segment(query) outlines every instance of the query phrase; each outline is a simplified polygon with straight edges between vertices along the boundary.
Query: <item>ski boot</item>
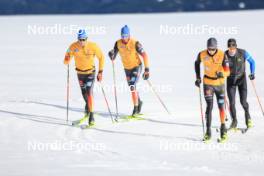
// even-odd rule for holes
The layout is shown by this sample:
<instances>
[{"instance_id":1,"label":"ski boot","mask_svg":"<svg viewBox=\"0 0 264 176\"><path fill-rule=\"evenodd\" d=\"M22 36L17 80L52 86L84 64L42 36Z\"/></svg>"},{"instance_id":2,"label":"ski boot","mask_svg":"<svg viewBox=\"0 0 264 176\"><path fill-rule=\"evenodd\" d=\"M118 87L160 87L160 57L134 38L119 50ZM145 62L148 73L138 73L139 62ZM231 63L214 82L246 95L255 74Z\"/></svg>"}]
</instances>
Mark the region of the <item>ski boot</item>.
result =
<instances>
[{"instance_id":1,"label":"ski boot","mask_svg":"<svg viewBox=\"0 0 264 176\"><path fill-rule=\"evenodd\" d=\"M233 119L230 126L228 130L231 130L236 131L238 122L237 123L237 119Z\"/></svg>"},{"instance_id":2,"label":"ski boot","mask_svg":"<svg viewBox=\"0 0 264 176\"><path fill-rule=\"evenodd\" d=\"M246 118L246 125L248 129L253 127L253 123L251 119L252 118L248 118L247 120Z\"/></svg>"},{"instance_id":3,"label":"ski boot","mask_svg":"<svg viewBox=\"0 0 264 176\"><path fill-rule=\"evenodd\" d=\"M134 106L134 107L131 117L135 117L137 114L138 116L139 110L138 111L139 107L138 106Z\"/></svg>"},{"instance_id":4,"label":"ski boot","mask_svg":"<svg viewBox=\"0 0 264 176\"><path fill-rule=\"evenodd\" d=\"M88 120L90 128L91 127L95 125L94 114L93 112L90 112L89 116L89 120Z\"/></svg>"},{"instance_id":5,"label":"ski boot","mask_svg":"<svg viewBox=\"0 0 264 176\"><path fill-rule=\"evenodd\" d=\"M205 143L209 143L211 139L211 129L209 128L208 127L205 135L203 139L203 140Z\"/></svg>"},{"instance_id":6,"label":"ski boot","mask_svg":"<svg viewBox=\"0 0 264 176\"><path fill-rule=\"evenodd\" d=\"M141 112L142 107L143 103L143 101L139 100L138 103L138 114L142 113Z\"/></svg>"},{"instance_id":7,"label":"ski boot","mask_svg":"<svg viewBox=\"0 0 264 176\"><path fill-rule=\"evenodd\" d=\"M72 126L76 126L80 125L88 119L89 113L87 114L86 112L83 117L80 119L72 122Z\"/></svg>"},{"instance_id":8,"label":"ski boot","mask_svg":"<svg viewBox=\"0 0 264 176\"><path fill-rule=\"evenodd\" d=\"M220 133L220 139L218 139L219 144L220 143L223 143L227 141L228 137L227 134L227 130L225 124L221 124Z\"/></svg>"}]
</instances>

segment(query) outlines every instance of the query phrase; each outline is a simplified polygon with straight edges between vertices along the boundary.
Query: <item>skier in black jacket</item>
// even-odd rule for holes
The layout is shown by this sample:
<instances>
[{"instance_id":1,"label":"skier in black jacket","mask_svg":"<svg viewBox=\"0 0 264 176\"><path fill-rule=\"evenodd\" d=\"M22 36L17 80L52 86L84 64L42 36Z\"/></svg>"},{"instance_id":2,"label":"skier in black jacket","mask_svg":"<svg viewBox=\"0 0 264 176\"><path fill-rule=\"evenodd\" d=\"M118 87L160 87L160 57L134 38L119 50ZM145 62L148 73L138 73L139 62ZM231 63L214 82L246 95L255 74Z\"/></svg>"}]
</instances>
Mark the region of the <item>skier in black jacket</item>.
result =
<instances>
[{"instance_id":1,"label":"skier in black jacket","mask_svg":"<svg viewBox=\"0 0 264 176\"><path fill-rule=\"evenodd\" d=\"M235 39L232 38L227 41L228 49L225 53L229 61L230 67L230 75L227 79L227 92L230 104L230 111L232 119L232 122L230 126L230 129L235 129L237 126L237 120L235 102L236 89L238 88L238 90L240 97L240 102L245 112L245 120L247 127L247 128L251 128L253 124L250 116L249 109L249 105L247 101L247 88L246 67L246 60L250 65L250 72L249 79L254 81L255 77L255 62L254 60L247 51L243 50L244 49L237 48L237 44Z\"/></svg>"}]
</instances>

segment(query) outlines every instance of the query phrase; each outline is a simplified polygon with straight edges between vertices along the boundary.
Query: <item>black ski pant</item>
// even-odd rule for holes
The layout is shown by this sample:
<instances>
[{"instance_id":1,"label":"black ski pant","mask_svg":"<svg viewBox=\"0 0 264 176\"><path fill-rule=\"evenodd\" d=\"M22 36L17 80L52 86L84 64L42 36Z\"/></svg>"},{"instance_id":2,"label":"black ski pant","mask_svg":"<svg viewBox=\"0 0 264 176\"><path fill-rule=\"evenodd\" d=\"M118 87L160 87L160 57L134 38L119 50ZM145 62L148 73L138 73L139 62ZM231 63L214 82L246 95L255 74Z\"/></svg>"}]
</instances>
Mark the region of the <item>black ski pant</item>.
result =
<instances>
[{"instance_id":1,"label":"black ski pant","mask_svg":"<svg viewBox=\"0 0 264 176\"><path fill-rule=\"evenodd\" d=\"M125 69L125 72L127 80L128 86L129 86L131 91L135 90L136 89L136 85L139 79L140 75L142 71L142 65L140 65L132 69Z\"/></svg>"},{"instance_id":2,"label":"black ski pant","mask_svg":"<svg viewBox=\"0 0 264 176\"><path fill-rule=\"evenodd\" d=\"M247 82L246 75L245 75L240 78L235 80L234 79L233 77L229 77L227 80L227 91L230 104L230 110L231 116L233 120L237 120L236 109L235 105L236 93L237 87L238 89L240 100L240 102L245 112L245 120L247 123L247 120L251 118L249 112L249 105L247 101Z\"/></svg>"},{"instance_id":3,"label":"black ski pant","mask_svg":"<svg viewBox=\"0 0 264 176\"><path fill-rule=\"evenodd\" d=\"M83 98L84 98L85 104L85 113L93 112L93 88L95 77L95 73L91 73L93 74L77 74Z\"/></svg>"},{"instance_id":4,"label":"black ski pant","mask_svg":"<svg viewBox=\"0 0 264 176\"><path fill-rule=\"evenodd\" d=\"M225 121L225 108L224 110L225 102L225 85L215 86L204 84L204 95L207 106L206 109L206 115L205 113L207 131L210 130L211 127L212 117L213 103L214 95L216 95L218 107L219 109L220 118L222 125Z\"/></svg>"},{"instance_id":5,"label":"black ski pant","mask_svg":"<svg viewBox=\"0 0 264 176\"><path fill-rule=\"evenodd\" d=\"M125 69L125 72L127 80L128 85L130 88L131 93L134 106L138 106L138 104L140 100L139 94L137 90L136 89L136 85L140 77L142 70L142 66L140 63L140 65L132 69Z\"/></svg>"}]
</instances>

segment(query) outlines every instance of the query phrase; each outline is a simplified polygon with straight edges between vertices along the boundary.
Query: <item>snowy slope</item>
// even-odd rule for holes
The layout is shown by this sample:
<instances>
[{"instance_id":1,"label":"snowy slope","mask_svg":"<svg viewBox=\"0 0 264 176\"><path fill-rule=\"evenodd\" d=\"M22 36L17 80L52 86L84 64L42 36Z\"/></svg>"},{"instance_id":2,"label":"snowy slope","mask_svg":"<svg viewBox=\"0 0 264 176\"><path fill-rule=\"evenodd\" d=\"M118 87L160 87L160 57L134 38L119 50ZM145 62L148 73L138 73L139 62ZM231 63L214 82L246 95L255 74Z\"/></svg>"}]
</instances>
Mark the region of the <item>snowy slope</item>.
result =
<instances>
[{"instance_id":1,"label":"snowy slope","mask_svg":"<svg viewBox=\"0 0 264 176\"><path fill-rule=\"evenodd\" d=\"M263 48L261 41L264 29L264 24L257 20L264 17L264 11L245 11L237 12L196 13L133 15L31 16L20 16L0 17L1 29L0 95L0 175L141 175L258 175L262 175L264 159L264 121L251 85L249 84L248 100L255 127L246 134L230 133L230 141L224 145L220 145L215 142L219 134L213 129L213 142L209 145L201 143L202 131L200 116L198 91L194 86L194 61L199 51L205 48L207 38L214 36L219 40L220 47L225 49L228 37L237 37L239 46L248 50L253 56L257 63L257 78L256 83L260 96L264 101L264 81L262 77L264 73ZM144 104L143 110L146 115L146 120L124 123L112 124L98 83L95 84L98 89L94 92L97 128L89 130L83 130L66 125L66 69L62 62L66 49L75 39L75 34L32 35L28 34L28 25L51 26L56 24L64 26L74 25L83 26L104 27L97 33L91 30L90 39L98 43L106 54L113 46L115 41L119 36L119 30L122 25L127 24L131 27L132 35L140 41L149 55L151 64L151 82L157 86L165 86L165 91L159 93L163 99L173 115L168 116L152 92L148 91L141 93ZM165 35L160 33L160 25L177 26L185 26L189 24L196 26L207 25L214 27L222 26L229 28L234 26L237 30L237 34L223 35L210 35L206 32L200 35L172 34ZM84 104L82 100L73 64L71 68L70 103L70 121L75 120L82 117ZM124 91L118 90L119 109L122 114L131 114L132 105L128 91ZM113 83L111 63L107 57L103 84L110 87ZM126 86L124 72L119 58L116 63L118 86ZM243 112L238 99L237 103L239 119L239 126L245 127ZM115 108L113 92L107 89L107 95L113 112ZM219 126L218 112L215 105L213 123L214 129ZM148 85L141 79L141 86L147 89ZM38 150L34 150L33 144L38 144ZM67 149L61 149L62 144ZM74 148L68 151L70 145Z\"/></svg>"}]
</instances>

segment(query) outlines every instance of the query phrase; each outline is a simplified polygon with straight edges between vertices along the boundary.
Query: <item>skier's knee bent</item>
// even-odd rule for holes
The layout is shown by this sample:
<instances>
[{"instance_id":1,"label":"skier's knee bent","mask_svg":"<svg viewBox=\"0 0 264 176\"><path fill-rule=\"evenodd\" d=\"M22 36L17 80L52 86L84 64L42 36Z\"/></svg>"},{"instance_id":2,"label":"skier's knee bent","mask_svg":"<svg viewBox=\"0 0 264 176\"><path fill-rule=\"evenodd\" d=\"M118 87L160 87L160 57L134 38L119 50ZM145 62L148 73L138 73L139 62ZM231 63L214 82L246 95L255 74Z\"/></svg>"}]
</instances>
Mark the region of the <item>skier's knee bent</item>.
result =
<instances>
[{"instance_id":1,"label":"skier's knee bent","mask_svg":"<svg viewBox=\"0 0 264 176\"><path fill-rule=\"evenodd\" d=\"M248 105L247 101L243 100L240 100L240 102L244 110L247 111L249 109L249 105Z\"/></svg>"}]
</instances>

